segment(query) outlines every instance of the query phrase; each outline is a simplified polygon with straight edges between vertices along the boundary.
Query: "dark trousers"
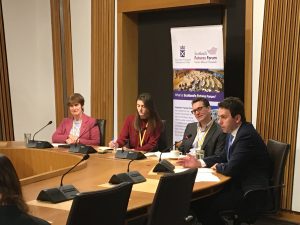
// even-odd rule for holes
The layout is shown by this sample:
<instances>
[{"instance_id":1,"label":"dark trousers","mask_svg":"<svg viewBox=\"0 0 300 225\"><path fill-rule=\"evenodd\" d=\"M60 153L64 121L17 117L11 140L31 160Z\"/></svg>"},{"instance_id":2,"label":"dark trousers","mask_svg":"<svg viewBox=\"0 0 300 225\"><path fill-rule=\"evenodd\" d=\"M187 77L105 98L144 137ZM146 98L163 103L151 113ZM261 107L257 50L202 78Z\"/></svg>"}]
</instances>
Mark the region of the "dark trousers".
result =
<instances>
[{"instance_id":1,"label":"dark trousers","mask_svg":"<svg viewBox=\"0 0 300 225\"><path fill-rule=\"evenodd\" d=\"M224 225L224 222L220 216L220 212L226 210L236 209L239 205L243 196L242 190L233 186L229 184L230 185L225 186L224 189L216 194L203 199L195 200L197 201L192 202L191 207L195 214L197 215L198 221L202 223L202 225Z\"/></svg>"}]
</instances>

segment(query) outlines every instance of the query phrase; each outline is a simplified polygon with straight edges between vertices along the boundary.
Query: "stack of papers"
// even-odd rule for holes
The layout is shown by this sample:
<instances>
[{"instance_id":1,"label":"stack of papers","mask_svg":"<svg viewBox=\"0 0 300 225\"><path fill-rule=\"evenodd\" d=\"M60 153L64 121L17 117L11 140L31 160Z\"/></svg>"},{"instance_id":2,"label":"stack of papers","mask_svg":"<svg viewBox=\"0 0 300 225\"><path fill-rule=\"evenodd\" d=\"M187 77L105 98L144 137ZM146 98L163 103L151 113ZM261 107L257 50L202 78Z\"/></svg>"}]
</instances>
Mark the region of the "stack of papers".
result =
<instances>
[{"instance_id":1,"label":"stack of papers","mask_svg":"<svg viewBox=\"0 0 300 225\"><path fill-rule=\"evenodd\" d=\"M150 157L155 157L159 158L161 153L161 152L157 151L159 152L149 152L145 153L145 156ZM161 158L162 159L175 159L170 152L164 152L163 154L162 152ZM177 158L183 157L185 157L181 155Z\"/></svg>"}]
</instances>

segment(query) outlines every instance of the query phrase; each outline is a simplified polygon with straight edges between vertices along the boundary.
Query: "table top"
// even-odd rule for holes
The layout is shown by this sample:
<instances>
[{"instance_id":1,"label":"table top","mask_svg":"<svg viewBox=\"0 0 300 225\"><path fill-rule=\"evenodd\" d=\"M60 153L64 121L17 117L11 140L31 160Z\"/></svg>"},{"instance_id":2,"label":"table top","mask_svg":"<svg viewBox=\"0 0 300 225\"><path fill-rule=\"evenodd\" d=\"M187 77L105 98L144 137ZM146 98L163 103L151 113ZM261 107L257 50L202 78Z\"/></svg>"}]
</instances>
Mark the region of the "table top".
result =
<instances>
[{"instance_id":1,"label":"table top","mask_svg":"<svg viewBox=\"0 0 300 225\"><path fill-rule=\"evenodd\" d=\"M41 161L41 155L48 155L43 164L51 165L55 161L59 161L52 158L49 159L49 154L53 157L58 157L71 158L68 165L63 165L63 169L60 174L55 170L54 177L48 176L44 176L42 180L36 182L36 178L32 183L28 182L22 185L23 194L32 214L51 222L54 225L59 225L66 224L68 214L72 201L55 204L47 203L42 203L36 200L37 195L41 190L49 188L58 187L60 183L61 175L71 167L75 165L74 161L78 161L82 158L81 154L68 153L68 150L56 148L44 150L34 149L28 149L20 144L12 142L8 142L7 146L0 145L0 152L10 154L10 158L17 154L20 155L20 150L24 151L22 155L31 154L30 160L34 160L35 153L39 155L38 161ZM90 157L80 169L65 176L63 182L65 185L70 184L74 185L80 192L93 191L109 187L108 181L113 174L123 173L127 171L129 160L123 159L115 159L113 152L102 154L90 154ZM162 174L152 172L153 167L158 163L158 157L149 157L146 159L133 161L130 165L130 171L137 170L147 179L146 183L134 184L128 206L128 217L129 219L142 213L146 213L148 208L152 203L159 179ZM222 189L223 186L230 178L214 172L213 175L219 178L219 181L201 181L195 183L193 191L192 199L201 198L212 194ZM177 160L169 160L175 164ZM51 170L51 166L46 167ZM33 176L36 177L40 175L38 174Z\"/></svg>"}]
</instances>

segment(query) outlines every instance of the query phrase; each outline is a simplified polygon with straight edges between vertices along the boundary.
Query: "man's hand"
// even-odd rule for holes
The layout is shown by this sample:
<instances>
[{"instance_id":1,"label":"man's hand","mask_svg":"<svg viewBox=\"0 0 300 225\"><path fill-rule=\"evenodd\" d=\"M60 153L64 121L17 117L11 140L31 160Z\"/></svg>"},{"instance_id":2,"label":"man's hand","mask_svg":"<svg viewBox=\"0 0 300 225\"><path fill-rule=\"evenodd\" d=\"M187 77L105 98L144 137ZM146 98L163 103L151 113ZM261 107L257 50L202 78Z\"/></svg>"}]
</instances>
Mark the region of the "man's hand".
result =
<instances>
[{"instance_id":1,"label":"man's hand","mask_svg":"<svg viewBox=\"0 0 300 225\"><path fill-rule=\"evenodd\" d=\"M210 168L216 171L216 166L219 164L217 163L215 164Z\"/></svg>"},{"instance_id":2,"label":"man's hand","mask_svg":"<svg viewBox=\"0 0 300 225\"><path fill-rule=\"evenodd\" d=\"M200 168L202 167L200 162L195 158L195 156L188 154L187 153L186 157L182 158L179 158L176 164L179 165L180 165L186 168Z\"/></svg>"}]
</instances>

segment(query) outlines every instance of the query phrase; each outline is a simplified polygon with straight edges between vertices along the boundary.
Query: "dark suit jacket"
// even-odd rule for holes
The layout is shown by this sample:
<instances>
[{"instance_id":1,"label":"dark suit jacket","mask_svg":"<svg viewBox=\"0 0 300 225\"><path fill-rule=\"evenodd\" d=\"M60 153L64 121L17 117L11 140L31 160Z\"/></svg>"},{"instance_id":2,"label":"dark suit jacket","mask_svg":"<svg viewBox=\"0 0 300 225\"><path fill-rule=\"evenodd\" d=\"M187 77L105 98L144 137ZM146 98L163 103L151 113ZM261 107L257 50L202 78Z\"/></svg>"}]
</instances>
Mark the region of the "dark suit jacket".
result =
<instances>
[{"instance_id":1,"label":"dark suit jacket","mask_svg":"<svg viewBox=\"0 0 300 225\"><path fill-rule=\"evenodd\" d=\"M0 206L0 224L3 225L49 225L51 224L46 221L41 219L30 215L23 212L18 209L17 206L13 205L8 205L4 206Z\"/></svg>"},{"instance_id":2,"label":"dark suit jacket","mask_svg":"<svg viewBox=\"0 0 300 225\"><path fill-rule=\"evenodd\" d=\"M269 183L270 176L271 172L271 160L267 151L266 146L262 139L255 129L252 124L248 123L243 123L240 127L234 140L230 148L231 156L229 161L227 161L228 143L228 137L227 139L224 151L221 156L214 156L203 158L208 168L212 166L216 163L220 163L217 166L217 172L218 172L231 177L232 178L232 182L237 188L241 188L245 192L252 188L259 187L266 187Z\"/></svg>"},{"instance_id":3,"label":"dark suit jacket","mask_svg":"<svg viewBox=\"0 0 300 225\"><path fill-rule=\"evenodd\" d=\"M205 152L205 157L213 155L220 155L223 151L225 144L226 138L226 134L222 132L221 128L220 127L215 120L213 123L205 138L203 142L202 148ZM197 134L197 125L198 121L193 123L189 123L186 128L184 133L184 137L190 134L193 135L188 139L183 141L179 148L179 150L183 152L184 153L188 153L192 147L192 145Z\"/></svg>"}]
</instances>

